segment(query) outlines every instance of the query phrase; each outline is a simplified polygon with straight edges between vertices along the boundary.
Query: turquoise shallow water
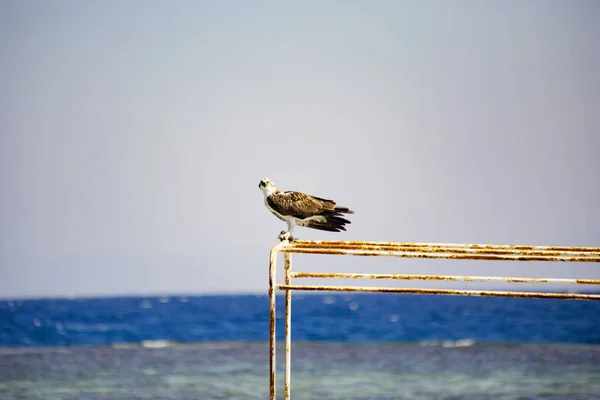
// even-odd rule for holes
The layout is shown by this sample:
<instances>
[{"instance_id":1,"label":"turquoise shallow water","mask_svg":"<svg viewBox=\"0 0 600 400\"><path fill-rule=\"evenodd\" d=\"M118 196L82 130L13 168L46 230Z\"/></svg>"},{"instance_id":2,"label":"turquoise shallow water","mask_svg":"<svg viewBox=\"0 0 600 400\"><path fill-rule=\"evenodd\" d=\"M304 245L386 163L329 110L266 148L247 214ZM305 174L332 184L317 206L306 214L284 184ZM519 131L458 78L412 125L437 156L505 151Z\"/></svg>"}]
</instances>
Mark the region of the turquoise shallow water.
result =
<instances>
[{"instance_id":1,"label":"turquoise shallow water","mask_svg":"<svg viewBox=\"0 0 600 400\"><path fill-rule=\"evenodd\" d=\"M387 399L428 400L434 399L493 400L556 399L589 400L600 399L600 346L563 344L556 345L482 344L466 340L420 344L397 344L315 343L297 342L293 344L292 389L293 399L344 399L348 400ZM268 399L268 344L264 342L210 342L195 344L176 344L162 341L127 345L94 347L88 346L58 347L12 347L0 349L0 398L7 400L36 399L86 400L97 399L113 400L136 399ZM278 371L278 393L281 398L283 373ZM277 366L283 366L280 358Z\"/></svg>"}]
</instances>

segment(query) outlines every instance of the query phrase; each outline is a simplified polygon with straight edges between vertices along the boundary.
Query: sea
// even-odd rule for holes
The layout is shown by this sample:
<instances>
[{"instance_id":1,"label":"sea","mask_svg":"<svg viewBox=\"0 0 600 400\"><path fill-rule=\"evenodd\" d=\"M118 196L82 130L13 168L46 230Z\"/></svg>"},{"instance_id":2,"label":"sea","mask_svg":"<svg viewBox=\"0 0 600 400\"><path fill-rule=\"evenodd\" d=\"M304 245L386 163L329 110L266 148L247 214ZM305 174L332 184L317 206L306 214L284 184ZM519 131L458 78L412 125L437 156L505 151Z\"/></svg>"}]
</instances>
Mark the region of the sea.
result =
<instances>
[{"instance_id":1,"label":"sea","mask_svg":"<svg viewBox=\"0 0 600 400\"><path fill-rule=\"evenodd\" d=\"M292 340L291 389L293 399L519 400L532 399L555 399L600 400L600 302L571 300L366 294L319 294L294 292L292 307ZM235 295L189 296L176 295L156 297L87 298L15 300L0 300L0 399L94 400L157 399L269 399L269 301L267 295ZM278 399L283 397L283 345L278 342ZM283 340L284 298L277 297L277 338Z\"/></svg>"}]
</instances>

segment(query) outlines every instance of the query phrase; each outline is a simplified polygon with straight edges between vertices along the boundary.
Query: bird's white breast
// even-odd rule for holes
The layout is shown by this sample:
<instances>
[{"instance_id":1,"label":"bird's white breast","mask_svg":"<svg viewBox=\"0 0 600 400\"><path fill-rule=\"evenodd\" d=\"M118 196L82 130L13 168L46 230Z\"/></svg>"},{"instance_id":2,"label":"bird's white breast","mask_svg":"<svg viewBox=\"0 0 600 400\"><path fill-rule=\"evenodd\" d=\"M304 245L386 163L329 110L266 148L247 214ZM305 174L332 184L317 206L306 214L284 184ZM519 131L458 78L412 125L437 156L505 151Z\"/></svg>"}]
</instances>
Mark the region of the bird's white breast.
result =
<instances>
[{"instance_id":1,"label":"bird's white breast","mask_svg":"<svg viewBox=\"0 0 600 400\"><path fill-rule=\"evenodd\" d=\"M286 221L286 218L273 209L268 203L267 198L269 196L265 195L264 200L265 205L267 209L275 215L275 216L284 221Z\"/></svg>"}]
</instances>

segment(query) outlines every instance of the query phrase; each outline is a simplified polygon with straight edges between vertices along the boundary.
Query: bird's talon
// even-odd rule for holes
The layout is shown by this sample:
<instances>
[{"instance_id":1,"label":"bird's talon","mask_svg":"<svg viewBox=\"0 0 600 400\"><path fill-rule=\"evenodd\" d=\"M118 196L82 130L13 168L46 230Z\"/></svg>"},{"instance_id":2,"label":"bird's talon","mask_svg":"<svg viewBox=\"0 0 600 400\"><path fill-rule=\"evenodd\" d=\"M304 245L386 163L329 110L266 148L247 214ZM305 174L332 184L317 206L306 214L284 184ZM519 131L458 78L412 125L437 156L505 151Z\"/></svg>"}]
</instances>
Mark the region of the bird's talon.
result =
<instances>
[{"instance_id":1,"label":"bird's talon","mask_svg":"<svg viewBox=\"0 0 600 400\"><path fill-rule=\"evenodd\" d=\"M282 231L279 236L280 241L283 241L287 240L292 241L293 239L293 238L289 232Z\"/></svg>"}]
</instances>

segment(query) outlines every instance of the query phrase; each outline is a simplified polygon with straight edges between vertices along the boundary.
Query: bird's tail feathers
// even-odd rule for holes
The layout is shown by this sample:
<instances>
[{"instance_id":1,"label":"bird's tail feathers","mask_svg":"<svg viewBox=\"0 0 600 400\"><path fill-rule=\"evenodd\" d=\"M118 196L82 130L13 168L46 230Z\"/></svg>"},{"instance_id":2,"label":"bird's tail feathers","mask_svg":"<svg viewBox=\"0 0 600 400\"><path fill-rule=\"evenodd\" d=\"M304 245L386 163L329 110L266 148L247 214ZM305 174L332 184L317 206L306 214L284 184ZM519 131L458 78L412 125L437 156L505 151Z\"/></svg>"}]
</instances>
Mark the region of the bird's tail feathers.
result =
<instances>
[{"instance_id":1,"label":"bird's tail feathers","mask_svg":"<svg viewBox=\"0 0 600 400\"><path fill-rule=\"evenodd\" d=\"M343 214L340 212L327 212L320 215L321 218L318 220L312 220L308 223L307 227L319 230L334 232L345 231L345 224L349 224L352 222L340 216Z\"/></svg>"},{"instance_id":2,"label":"bird's tail feathers","mask_svg":"<svg viewBox=\"0 0 600 400\"><path fill-rule=\"evenodd\" d=\"M334 224L339 224L343 225L352 223L350 221L342 217L340 213L331 213L328 215L324 214L327 223Z\"/></svg>"},{"instance_id":3,"label":"bird's tail feathers","mask_svg":"<svg viewBox=\"0 0 600 400\"><path fill-rule=\"evenodd\" d=\"M344 231L346 230L344 226L342 225L334 226L326 223L322 223L314 221L312 221L306 226L309 228L325 231L333 232L337 232Z\"/></svg>"}]
</instances>

